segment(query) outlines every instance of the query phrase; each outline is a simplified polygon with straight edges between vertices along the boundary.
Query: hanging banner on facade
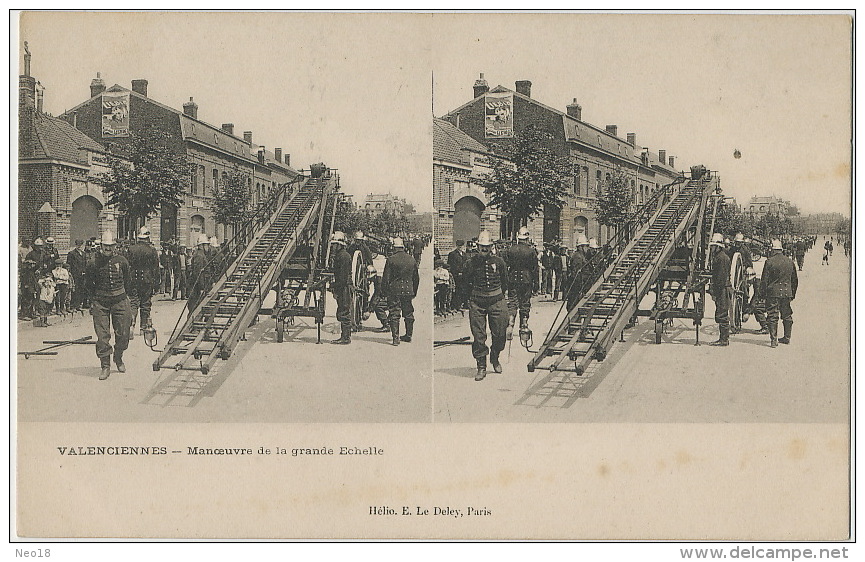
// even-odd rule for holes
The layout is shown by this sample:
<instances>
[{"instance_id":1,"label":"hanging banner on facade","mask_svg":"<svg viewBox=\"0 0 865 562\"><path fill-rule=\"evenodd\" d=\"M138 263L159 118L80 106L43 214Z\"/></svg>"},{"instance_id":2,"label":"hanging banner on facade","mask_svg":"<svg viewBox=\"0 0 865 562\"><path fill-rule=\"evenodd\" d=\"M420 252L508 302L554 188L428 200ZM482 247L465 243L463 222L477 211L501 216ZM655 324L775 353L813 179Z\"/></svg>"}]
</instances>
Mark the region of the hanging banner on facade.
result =
<instances>
[{"instance_id":1,"label":"hanging banner on facade","mask_svg":"<svg viewBox=\"0 0 865 562\"><path fill-rule=\"evenodd\" d=\"M513 94L509 92L504 93L489 93L485 94L485 138L512 138L514 135L513 112Z\"/></svg>"},{"instance_id":2,"label":"hanging banner on facade","mask_svg":"<svg viewBox=\"0 0 865 562\"><path fill-rule=\"evenodd\" d=\"M103 92L102 97L102 138L129 137L129 117L130 97L129 92Z\"/></svg>"}]
</instances>

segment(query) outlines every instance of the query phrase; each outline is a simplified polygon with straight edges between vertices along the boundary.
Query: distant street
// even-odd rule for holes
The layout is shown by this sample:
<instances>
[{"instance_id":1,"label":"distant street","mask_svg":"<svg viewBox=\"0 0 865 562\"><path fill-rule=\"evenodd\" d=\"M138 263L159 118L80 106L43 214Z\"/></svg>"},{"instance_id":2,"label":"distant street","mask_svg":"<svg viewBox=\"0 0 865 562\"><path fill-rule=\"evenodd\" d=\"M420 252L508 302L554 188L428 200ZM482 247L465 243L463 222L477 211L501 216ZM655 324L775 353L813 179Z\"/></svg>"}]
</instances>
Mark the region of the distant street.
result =
<instances>
[{"instance_id":1,"label":"distant street","mask_svg":"<svg viewBox=\"0 0 865 562\"><path fill-rule=\"evenodd\" d=\"M316 331L313 319L297 319L294 327L286 331L286 342L276 344L275 321L262 314L227 362L218 361L212 373L165 370L154 372L151 366L157 355L145 346L142 336L136 335L124 357L128 372L122 374L113 369L109 380L98 381L99 363L92 344L59 348L57 356L18 358L18 421L133 422L424 422L430 421L431 386L431 249L427 249L422 257L420 294L414 301L416 319L414 341L392 347L390 333L356 332L351 345L340 346L328 344L339 336L339 325L333 317L337 304L329 294L321 345L316 345ZM49 328L34 328L30 322L19 322L18 350L27 351L44 347L43 340L75 339L94 334L91 316L86 312L64 320L52 316ZM157 349L162 349L186 303L154 296L153 317L159 339ZM374 314L366 323L367 329L379 326ZM264 305L270 306L274 293Z\"/></svg>"},{"instance_id":2,"label":"distant street","mask_svg":"<svg viewBox=\"0 0 865 562\"><path fill-rule=\"evenodd\" d=\"M821 266L822 238L818 237L816 247L806 255L805 268L799 273L799 290L793 303L794 323L791 344L770 349L768 336L753 333L760 328L752 316L741 332L730 337L730 347L696 346L693 323L677 319L660 346L654 343L654 322L642 317L636 327L625 331L625 342L615 342L605 362L593 362L582 378L570 373L541 370L529 373L525 367L533 355L521 347L517 335L502 354L503 374L495 374L490 368L484 381L474 382L475 366L469 345L450 345L435 350L434 421L439 422L671 422L787 423L796 422L848 423L850 384L850 261L838 247L827 266ZM535 297L530 324L534 334L534 352L542 342L562 301L551 302ZM435 340L451 340L470 335L467 313L435 324ZM706 316L699 337L702 344L718 339L712 300L707 296ZM652 292L642 303L642 308L651 307ZM755 263L758 275L765 260Z\"/></svg>"}]
</instances>

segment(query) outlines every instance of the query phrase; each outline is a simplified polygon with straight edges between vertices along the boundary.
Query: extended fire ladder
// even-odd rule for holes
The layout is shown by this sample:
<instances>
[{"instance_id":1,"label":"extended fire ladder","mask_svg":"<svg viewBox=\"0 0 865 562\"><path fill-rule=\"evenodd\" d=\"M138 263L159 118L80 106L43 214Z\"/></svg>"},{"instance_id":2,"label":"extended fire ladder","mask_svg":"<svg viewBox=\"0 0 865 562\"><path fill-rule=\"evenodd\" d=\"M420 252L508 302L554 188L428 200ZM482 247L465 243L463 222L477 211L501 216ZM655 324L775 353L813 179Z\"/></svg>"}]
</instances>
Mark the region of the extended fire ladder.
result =
<instances>
[{"instance_id":1,"label":"extended fire ladder","mask_svg":"<svg viewBox=\"0 0 865 562\"><path fill-rule=\"evenodd\" d=\"M250 221L218 255L211 259L209 266L219 262L229 264L179 329L177 324L167 345L153 365L155 371L162 368L208 372L218 358L228 359L240 339L256 317L264 299L272 288L280 273L298 248L309 236L310 230L323 223L329 197L333 197L338 187L338 176L329 170L320 170L317 177L306 178L294 192L295 185L287 185L272 195L266 203L259 207L258 218ZM317 247L322 235L318 227Z\"/></svg>"},{"instance_id":2,"label":"extended fire ladder","mask_svg":"<svg viewBox=\"0 0 865 562\"><path fill-rule=\"evenodd\" d=\"M710 174L702 174L696 179L690 179L675 192L672 185L660 190L633 215L631 224L640 229L630 242L623 238L620 243L623 248L619 255L605 270L555 328L550 331L544 342L528 365L528 370L545 369L552 371L572 371L581 376L592 359L602 361L615 339L635 316L640 302L655 281L659 272L669 258L677 244L700 219L705 210L708 197L718 188L718 179Z\"/></svg>"}]
</instances>

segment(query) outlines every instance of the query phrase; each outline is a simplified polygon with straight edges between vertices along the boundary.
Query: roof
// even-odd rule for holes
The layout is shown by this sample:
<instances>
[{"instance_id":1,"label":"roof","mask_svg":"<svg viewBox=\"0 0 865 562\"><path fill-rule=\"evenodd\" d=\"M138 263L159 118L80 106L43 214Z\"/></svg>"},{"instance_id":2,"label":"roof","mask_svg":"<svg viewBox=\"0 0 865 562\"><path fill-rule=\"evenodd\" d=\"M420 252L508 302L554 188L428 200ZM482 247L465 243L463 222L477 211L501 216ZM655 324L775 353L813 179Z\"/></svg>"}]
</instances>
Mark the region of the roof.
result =
<instances>
[{"instance_id":1,"label":"roof","mask_svg":"<svg viewBox=\"0 0 865 562\"><path fill-rule=\"evenodd\" d=\"M88 164L87 158L81 155L81 149L102 153L106 151L104 147L64 120L36 112L34 112L33 126L34 130L33 149L34 147L33 158L44 158L53 159L80 164Z\"/></svg>"},{"instance_id":2,"label":"roof","mask_svg":"<svg viewBox=\"0 0 865 562\"><path fill-rule=\"evenodd\" d=\"M487 147L446 121L434 118L433 141L433 158L444 161L467 165L471 164L470 159L465 151L472 151L484 153L488 152Z\"/></svg>"},{"instance_id":3,"label":"roof","mask_svg":"<svg viewBox=\"0 0 865 562\"><path fill-rule=\"evenodd\" d=\"M193 140L224 152L232 153L238 157L253 162L258 162L258 146L250 144L243 139L228 133L221 128L196 118L187 115L184 111L173 108L125 87L116 84L105 90L109 92L127 92L132 96L153 104L178 115L181 117L181 134L184 140ZM265 152L265 165L278 167L287 170L290 174L299 175L297 171L283 162L276 162L273 153ZM63 113L65 115L73 112L101 95L101 93ZM197 130L195 126L200 126L207 131Z\"/></svg>"},{"instance_id":4,"label":"roof","mask_svg":"<svg viewBox=\"0 0 865 562\"><path fill-rule=\"evenodd\" d=\"M570 116L567 113L546 105L529 96L524 95L501 85L490 90L490 93L511 93L515 97L538 106L548 111L561 116L563 120L564 134L566 142L578 142L638 164L642 161L639 152L635 153L635 148L625 140L613 135L606 130ZM649 163L651 167L658 168L672 174L676 173L675 169L666 162L661 162L657 154L649 151ZM483 97L483 94L447 114L446 116L454 115Z\"/></svg>"}]
</instances>

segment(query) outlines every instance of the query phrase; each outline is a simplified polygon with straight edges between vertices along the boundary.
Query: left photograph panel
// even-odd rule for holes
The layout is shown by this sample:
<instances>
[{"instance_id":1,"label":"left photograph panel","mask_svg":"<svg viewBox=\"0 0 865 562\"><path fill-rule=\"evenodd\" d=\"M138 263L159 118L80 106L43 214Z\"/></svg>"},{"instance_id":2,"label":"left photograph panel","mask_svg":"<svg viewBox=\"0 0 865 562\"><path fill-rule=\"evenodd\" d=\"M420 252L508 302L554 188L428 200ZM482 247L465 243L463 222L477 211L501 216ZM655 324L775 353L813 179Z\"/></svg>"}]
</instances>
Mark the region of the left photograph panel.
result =
<instances>
[{"instance_id":1,"label":"left photograph panel","mask_svg":"<svg viewBox=\"0 0 865 562\"><path fill-rule=\"evenodd\" d=\"M151 422L384 423L432 421L432 257L430 79L422 42L409 40L421 32L418 19L357 14L101 13L44 12L20 14L19 36L17 211L18 255L17 422Z\"/></svg>"}]
</instances>

